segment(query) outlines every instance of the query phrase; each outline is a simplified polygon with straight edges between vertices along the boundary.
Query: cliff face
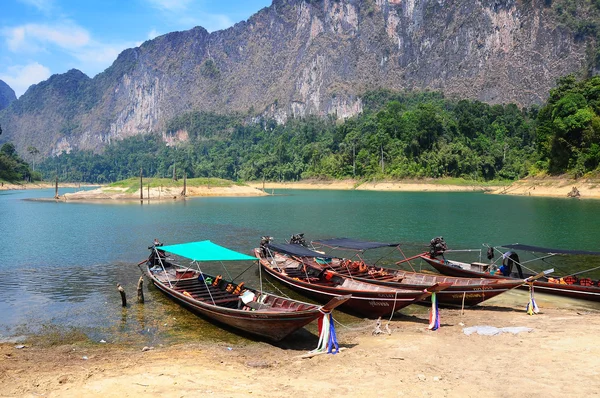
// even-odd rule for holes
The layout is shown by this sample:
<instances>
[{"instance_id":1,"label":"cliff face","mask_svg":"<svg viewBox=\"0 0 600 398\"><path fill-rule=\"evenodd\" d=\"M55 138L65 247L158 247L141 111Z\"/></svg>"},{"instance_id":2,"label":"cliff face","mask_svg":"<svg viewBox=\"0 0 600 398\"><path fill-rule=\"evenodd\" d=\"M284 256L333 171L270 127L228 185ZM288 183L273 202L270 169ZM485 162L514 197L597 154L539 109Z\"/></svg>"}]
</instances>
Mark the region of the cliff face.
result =
<instances>
[{"instance_id":1,"label":"cliff face","mask_svg":"<svg viewBox=\"0 0 600 398\"><path fill-rule=\"evenodd\" d=\"M288 118L312 114L344 118L362 111L361 93L374 88L440 90L449 95L497 103L514 102L524 106L542 103L558 77L584 70L588 62L585 42L557 24L545 0L274 0L272 5L229 29L209 34L204 28L167 34L123 52L108 70L90 80L78 70L55 76L33 87L11 106L0 113L0 122L7 134L0 138L12 140L19 149L35 144L45 156L77 148L100 150L107 142L137 134L164 130L165 121L182 112L196 110L260 114L284 121Z\"/></svg>"},{"instance_id":2,"label":"cliff face","mask_svg":"<svg viewBox=\"0 0 600 398\"><path fill-rule=\"evenodd\" d=\"M13 101L17 99L14 90L7 84L4 81L0 80L0 110L4 109Z\"/></svg>"}]
</instances>

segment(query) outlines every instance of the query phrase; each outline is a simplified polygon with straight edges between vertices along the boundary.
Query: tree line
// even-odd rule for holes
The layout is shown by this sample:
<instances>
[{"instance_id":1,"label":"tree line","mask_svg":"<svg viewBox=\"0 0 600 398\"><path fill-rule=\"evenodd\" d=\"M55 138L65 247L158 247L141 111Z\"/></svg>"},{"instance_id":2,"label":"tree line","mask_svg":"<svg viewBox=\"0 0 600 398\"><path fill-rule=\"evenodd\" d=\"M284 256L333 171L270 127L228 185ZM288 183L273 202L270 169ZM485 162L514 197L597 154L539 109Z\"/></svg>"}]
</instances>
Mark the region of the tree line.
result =
<instances>
[{"instance_id":1,"label":"tree line","mask_svg":"<svg viewBox=\"0 0 600 398\"><path fill-rule=\"evenodd\" d=\"M106 183L136 176L142 168L145 176L162 177L185 174L189 177L215 177L239 181L262 180L291 181L308 178L425 178L454 177L480 181L511 180L542 173L555 174L568 173L576 177L597 172L600 162L600 77L581 80L568 76L560 79L543 106L521 109L514 104L491 105L478 101L447 98L436 92L394 92L387 90L372 91L363 96L363 113L342 122L329 118L309 117L289 120L282 125L265 118L248 123L248 115L223 115L201 112L189 112L172 119L166 124L166 133L173 135L180 130L188 131L189 141L171 146L166 145L159 134L138 135L109 145L102 154L85 151L77 151L44 160L38 167L44 178L95 183Z\"/></svg>"}]
</instances>

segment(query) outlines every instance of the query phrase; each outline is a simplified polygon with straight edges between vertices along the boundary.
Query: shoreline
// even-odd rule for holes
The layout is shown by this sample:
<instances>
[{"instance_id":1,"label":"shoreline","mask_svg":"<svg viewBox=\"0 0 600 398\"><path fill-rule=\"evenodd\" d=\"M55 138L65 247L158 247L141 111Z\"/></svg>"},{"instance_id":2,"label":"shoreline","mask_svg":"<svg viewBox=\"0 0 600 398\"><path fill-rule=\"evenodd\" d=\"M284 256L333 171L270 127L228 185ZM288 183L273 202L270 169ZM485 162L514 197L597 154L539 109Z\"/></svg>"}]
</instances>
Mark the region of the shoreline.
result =
<instances>
[{"instance_id":1,"label":"shoreline","mask_svg":"<svg viewBox=\"0 0 600 398\"><path fill-rule=\"evenodd\" d=\"M571 199L570 194L576 192L575 199L600 199L600 179L573 179L562 177L544 177L542 178L527 178L505 185L467 184L457 184L447 183L442 180L403 180L361 181L349 179L345 180L305 180L294 182L266 182L254 181L241 185L202 187L188 187L185 197L181 193L181 188L174 187L151 188L149 192L144 190L143 201L156 201L179 200L184 198L218 196L268 196L274 189L307 190L354 190L392 192L479 192L488 194L543 197L550 197ZM140 192L128 193L123 189L102 187L60 195L59 201L89 201L93 202L112 201L120 201L127 202L140 200ZM4 183L0 190L54 189L54 183L16 184ZM98 185L70 183L59 184L59 195L61 188L90 188Z\"/></svg>"},{"instance_id":2,"label":"shoreline","mask_svg":"<svg viewBox=\"0 0 600 398\"><path fill-rule=\"evenodd\" d=\"M503 185L467 184L449 184L437 182L433 180L413 180L362 182L354 180L333 180L329 181L313 180L307 180L295 182L251 182L247 184L260 189L269 190L273 189L324 190L355 190L397 192L482 192L487 194L544 197L550 197L572 199L569 195L575 188L578 193L577 199L600 199L600 179L582 179L576 180L564 177L545 177L541 178L528 178L516 181L510 184Z\"/></svg>"},{"instance_id":3,"label":"shoreline","mask_svg":"<svg viewBox=\"0 0 600 398\"><path fill-rule=\"evenodd\" d=\"M276 345L251 339L238 343L195 341L147 348L92 342L73 344L64 341L59 345L45 347L26 342L0 344L1 382L0 395L5 396L114 397L125 395L188 396L208 395L235 397L314 397L327 392L332 396L371 396L375 390L380 396L521 397L526 390L531 397L559 397L573 395L573 380L588 381L577 384L578 395L595 395L595 362L600 352L594 333L588 332L600 326L600 310L577 306L577 300L564 300L555 305L546 295L535 295L542 312L531 317L523 310L529 294L512 291L473 309L440 309L442 327L436 331L427 331L428 315L403 312L391 321L381 320L381 329L391 333L374 334L376 320L360 320L350 325L336 324L338 342L344 350L335 355L318 355L306 360L299 357L316 347L319 336L304 332ZM472 326L515 327L530 328L528 332L487 335L465 335L463 328Z\"/></svg>"}]
</instances>

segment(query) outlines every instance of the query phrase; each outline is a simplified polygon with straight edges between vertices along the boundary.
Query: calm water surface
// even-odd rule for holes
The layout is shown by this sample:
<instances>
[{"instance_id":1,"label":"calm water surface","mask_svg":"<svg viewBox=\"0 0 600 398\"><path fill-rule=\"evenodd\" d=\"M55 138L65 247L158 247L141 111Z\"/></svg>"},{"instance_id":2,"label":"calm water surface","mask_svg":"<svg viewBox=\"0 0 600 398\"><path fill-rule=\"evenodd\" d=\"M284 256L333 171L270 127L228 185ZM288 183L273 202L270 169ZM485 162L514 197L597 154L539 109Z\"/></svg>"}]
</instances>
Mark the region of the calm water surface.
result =
<instances>
[{"instance_id":1,"label":"calm water surface","mask_svg":"<svg viewBox=\"0 0 600 398\"><path fill-rule=\"evenodd\" d=\"M475 193L411 193L344 191L276 191L274 196L255 198L198 198L170 203L90 204L24 200L32 198L52 198L55 190L0 191L0 236L3 240L0 267L0 338L38 331L49 325L78 328L96 340L127 343L148 344L189 338L190 334L199 339L236 340L236 336L190 314L164 297L155 289L146 287L146 305L135 304L135 289L141 272L136 265L148 255L147 247L156 236L167 245L206 239L248 254L258 243L262 235L271 235L281 243L293 233L303 232L308 239L343 237L402 242L405 253L409 255L423 251L431 238L442 235L452 248L480 248L484 242L496 245L519 242L541 246L599 251L600 201L500 196ZM128 293L130 307L122 309L115 283L121 283ZM252 267L241 279L258 284L257 269ZM280 286L266 283L266 290L281 291L296 298L300 298ZM230 271L233 276L247 268L249 264L235 264Z\"/></svg>"}]
</instances>

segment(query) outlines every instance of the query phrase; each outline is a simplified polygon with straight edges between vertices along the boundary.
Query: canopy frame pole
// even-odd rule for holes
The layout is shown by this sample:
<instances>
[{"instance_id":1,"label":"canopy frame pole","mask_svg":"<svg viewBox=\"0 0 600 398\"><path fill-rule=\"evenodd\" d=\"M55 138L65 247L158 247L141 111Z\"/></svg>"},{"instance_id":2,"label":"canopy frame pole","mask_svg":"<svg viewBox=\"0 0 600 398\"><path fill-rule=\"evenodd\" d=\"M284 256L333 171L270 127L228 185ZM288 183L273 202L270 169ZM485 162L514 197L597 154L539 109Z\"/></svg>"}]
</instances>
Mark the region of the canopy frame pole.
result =
<instances>
[{"instance_id":1,"label":"canopy frame pole","mask_svg":"<svg viewBox=\"0 0 600 398\"><path fill-rule=\"evenodd\" d=\"M153 249L156 253L156 257L157 257L162 269L164 273L170 288L172 288L173 287L171 283L171 281L164 265L160 255L156 246L154 246Z\"/></svg>"},{"instance_id":2,"label":"canopy frame pole","mask_svg":"<svg viewBox=\"0 0 600 398\"><path fill-rule=\"evenodd\" d=\"M202 277L203 282L206 287L213 305L217 305L216 304L211 291L210 289L210 285L208 284L207 284L203 271L202 271L200 266L200 262L199 262L195 260L191 260L193 261L189 264L195 264ZM191 267L186 268L189 269L191 269Z\"/></svg>"},{"instance_id":3,"label":"canopy frame pole","mask_svg":"<svg viewBox=\"0 0 600 398\"><path fill-rule=\"evenodd\" d=\"M518 262L513 260L515 264L517 264L522 267L531 272L534 274L536 274L538 273L534 270L524 265L524 264L529 262L534 261L534 260L522 262ZM495 250L502 254L502 256L504 255L504 252L503 252L495 247L494 246L494 250ZM495 259L493 263L495 264L496 260ZM502 258L504 257L500 257L499 258L499 259Z\"/></svg>"}]
</instances>

